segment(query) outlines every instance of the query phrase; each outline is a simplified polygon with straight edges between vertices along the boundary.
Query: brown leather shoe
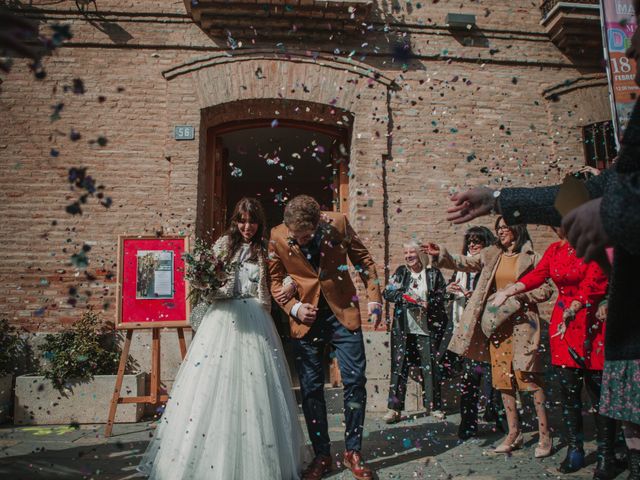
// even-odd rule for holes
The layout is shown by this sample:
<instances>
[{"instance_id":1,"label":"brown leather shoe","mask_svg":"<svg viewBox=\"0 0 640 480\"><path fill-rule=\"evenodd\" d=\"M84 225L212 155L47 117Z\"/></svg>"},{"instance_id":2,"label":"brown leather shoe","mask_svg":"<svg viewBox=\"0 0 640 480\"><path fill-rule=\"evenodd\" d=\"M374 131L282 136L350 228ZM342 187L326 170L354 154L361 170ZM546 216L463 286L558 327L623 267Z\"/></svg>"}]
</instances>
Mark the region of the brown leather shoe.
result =
<instances>
[{"instance_id":1,"label":"brown leather shoe","mask_svg":"<svg viewBox=\"0 0 640 480\"><path fill-rule=\"evenodd\" d=\"M345 451L344 455L343 462L346 467L350 469L354 477L358 480L371 480L373 477L373 473L372 469L365 464L360 452L351 450L353 451Z\"/></svg>"},{"instance_id":2,"label":"brown leather shoe","mask_svg":"<svg viewBox=\"0 0 640 480\"><path fill-rule=\"evenodd\" d=\"M309 466L302 472L302 480L320 480L324 475L332 470L332 459L330 456L326 456L318 455L313 460Z\"/></svg>"}]
</instances>

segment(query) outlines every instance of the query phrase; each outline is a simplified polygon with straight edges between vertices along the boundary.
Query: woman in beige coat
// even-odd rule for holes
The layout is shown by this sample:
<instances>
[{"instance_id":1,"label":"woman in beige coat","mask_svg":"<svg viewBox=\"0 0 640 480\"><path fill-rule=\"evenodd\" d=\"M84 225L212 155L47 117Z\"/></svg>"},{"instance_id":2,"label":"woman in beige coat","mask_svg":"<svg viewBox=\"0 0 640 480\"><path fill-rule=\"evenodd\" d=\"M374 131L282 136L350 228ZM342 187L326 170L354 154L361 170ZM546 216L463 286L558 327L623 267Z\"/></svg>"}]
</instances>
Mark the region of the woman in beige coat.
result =
<instances>
[{"instance_id":1,"label":"woman in beige coat","mask_svg":"<svg viewBox=\"0 0 640 480\"><path fill-rule=\"evenodd\" d=\"M432 256L434 266L469 272L480 272L478 283L454 331L448 349L473 360L491 363L493 387L501 392L509 428L508 436L496 449L496 453L507 453L521 447L523 443L516 407L516 390L533 392L539 430L539 443L535 451L535 457L548 456L551 452L551 440L544 403L546 399L542 384L541 327L536 303L547 301L553 293L552 286L546 284L530 292L515 297L509 309L492 307L488 299L498 289L515 282L526 273L534 268L540 257L533 250L529 234L524 225L508 226L500 216L495 225L498 242L482 250L480 254L472 257L451 254L444 248L432 243L423 246L423 251Z\"/></svg>"}]
</instances>

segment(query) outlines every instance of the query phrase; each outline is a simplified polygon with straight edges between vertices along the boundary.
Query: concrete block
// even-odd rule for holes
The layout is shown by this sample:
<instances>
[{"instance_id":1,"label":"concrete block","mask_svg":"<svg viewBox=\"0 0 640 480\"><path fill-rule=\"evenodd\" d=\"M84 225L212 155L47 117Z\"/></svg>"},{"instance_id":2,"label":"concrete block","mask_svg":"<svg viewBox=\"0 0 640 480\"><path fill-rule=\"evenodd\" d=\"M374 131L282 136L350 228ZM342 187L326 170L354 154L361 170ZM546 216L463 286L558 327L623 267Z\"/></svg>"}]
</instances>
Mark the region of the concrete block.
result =
<instances>
[{"instance_id":1,"label":"concrete block","mask_svg":"<svg viewBox=\"0 0 640 480\"><path fill-rule=\"evenodd\" d=\"M30 375L16 377L14 404L14 424L19 425L42 424L68 424L74 422L85 424L106 423L116 379L116 375L97 375L90 382L69 382L70 388L61 393L54 387L50 381L42 376ZM141 396L145 394L144 386L146 373L124 375L121 396ZM115 419L116 423L136 422L140 420L143 410L143 404L120 404L117 410Z\"/></svg>"}]
</instances>

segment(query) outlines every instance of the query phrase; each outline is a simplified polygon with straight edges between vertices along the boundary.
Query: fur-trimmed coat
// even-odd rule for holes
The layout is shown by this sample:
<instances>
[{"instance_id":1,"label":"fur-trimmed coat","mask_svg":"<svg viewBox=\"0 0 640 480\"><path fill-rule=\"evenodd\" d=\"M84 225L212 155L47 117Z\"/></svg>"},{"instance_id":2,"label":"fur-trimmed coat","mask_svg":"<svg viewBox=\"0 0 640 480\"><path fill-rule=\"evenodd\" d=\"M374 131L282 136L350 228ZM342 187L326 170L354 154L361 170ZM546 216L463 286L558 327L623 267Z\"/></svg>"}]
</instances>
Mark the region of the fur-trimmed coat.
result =
<instances>
[{"instance_id":1,"label":"fur-trimmed coat","mask_svg":"<svg viewBox=\"0 0 640 480\"><path fill-rule=\"evenodd\" d=\"M246 261L257 264L260 272L257 291L257 299L267 311L270 311L271 305L271 299L269 291L269 278L265 251L261 249L259 252L255 252L252 258ZM235 298L239 295L234 291L235 283L235 278L238 272L239 262L240 248L226 261L234 265L229 274L229 280L211 296L206 300L211 301L229 298ZM217 258L226 258L228 255L228 250L230 246L230 238L227 234L217 240L213 246L213 251Z\"/></svg>"}]
</instances>

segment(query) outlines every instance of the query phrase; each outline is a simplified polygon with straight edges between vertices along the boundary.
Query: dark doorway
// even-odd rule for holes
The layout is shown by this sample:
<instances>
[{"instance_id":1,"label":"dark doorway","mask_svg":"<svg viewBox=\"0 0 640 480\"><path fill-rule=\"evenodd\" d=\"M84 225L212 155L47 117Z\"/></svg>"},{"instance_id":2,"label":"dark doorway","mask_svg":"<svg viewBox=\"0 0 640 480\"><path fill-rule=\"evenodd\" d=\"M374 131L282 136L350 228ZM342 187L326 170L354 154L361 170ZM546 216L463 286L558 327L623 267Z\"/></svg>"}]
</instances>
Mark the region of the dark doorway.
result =
<instances>
[{"instance_id":1,"label":"dark doorway","mask_svg":"<svg viewBox=\"0 0 640 480\"><path fill-rule=\"evenodd\" d=\"M321 205L324 210L333 210L334 194L332 186L334 181L336 165L331 157L332 148L337 139L322 133L287 127L282 128L256 128L232 132L219 136L226 151L225 155L227 162L227 211L231 211L236 202L244 196L255 196L261 200L265 209L270 227L281 223L284 205L288 199L303 193L314 197Z\"/></svg>"}]
</instances>

